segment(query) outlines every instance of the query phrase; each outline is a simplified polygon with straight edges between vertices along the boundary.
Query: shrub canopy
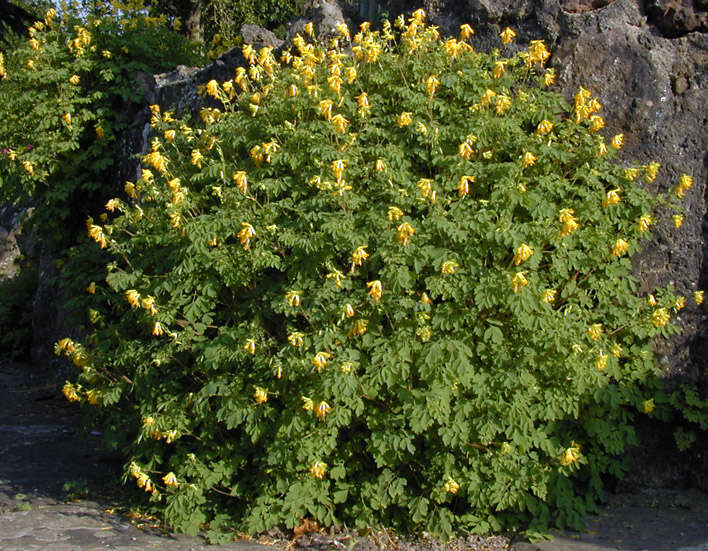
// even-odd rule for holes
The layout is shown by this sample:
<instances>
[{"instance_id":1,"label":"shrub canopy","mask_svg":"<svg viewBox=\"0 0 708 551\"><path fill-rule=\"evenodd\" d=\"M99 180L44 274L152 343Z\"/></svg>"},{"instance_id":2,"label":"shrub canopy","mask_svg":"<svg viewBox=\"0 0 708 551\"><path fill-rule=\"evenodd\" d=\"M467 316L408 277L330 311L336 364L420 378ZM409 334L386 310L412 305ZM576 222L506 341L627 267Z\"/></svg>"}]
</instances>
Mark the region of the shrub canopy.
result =
<instances>
[{"instance_id":1,"label":"shrub canopy","mask_svg":"<svg viewBox=\"0 0 708 551\"><path fill-rule=\"evenodd\" d=\"M621 476L628 463L627 447L636 443L632 419L654 411L652 379L658 372L649 341L676 332L669 319L687 302L667 288L640 298L629 260L649 238L662 206L680 209L677 200L692 182L686 175L669 195L651 196L636 181L656 179L659 165L620 167L612 160L624 137L603 138L600 101L581 88L571 104L553 90L554 71L543 67L549 54L540 40L514 56L503 56L514 31L502 33L501 51L481 55L471 46L471 28L462 26L460 37L442 41L420 12L373 32L366 23L354 37L344 25L337 39L325 46L303 35L277 61L271 49L243 48L249 63L225 83L209 82L202 92L213 104L201 111L202 124L194 127L153 105L154 138L139 181L126 183L125 195L107 202L108 223L88 222L89 235L112 256L105 281L87 282L93 327L83 344L64 338L56 346L81 368L78 382L65 385L66 397L88 403L103 421L108 441L126 453L126 471L174 527L193 533L208 522L213 539L232 528L256 533L277 525L293 527L309 516L322 524L386 525L438 534L573 525L602 493L602 475Z\"/></svg>"}]
</instances>

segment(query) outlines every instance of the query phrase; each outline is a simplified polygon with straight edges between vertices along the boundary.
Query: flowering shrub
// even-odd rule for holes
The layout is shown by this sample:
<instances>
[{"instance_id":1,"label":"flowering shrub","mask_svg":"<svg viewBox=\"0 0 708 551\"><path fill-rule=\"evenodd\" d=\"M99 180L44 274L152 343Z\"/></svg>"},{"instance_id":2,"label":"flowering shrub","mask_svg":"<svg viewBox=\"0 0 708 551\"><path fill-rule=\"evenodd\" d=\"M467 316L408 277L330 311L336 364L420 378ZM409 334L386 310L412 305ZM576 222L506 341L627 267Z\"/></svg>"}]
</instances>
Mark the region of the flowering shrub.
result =
<instances>
[{"instance_id":1,"label":"flowering shrub","mask_svg":"<svg viewBox=\"0 0 708 551\"><path fill-rule=\"evenodd\" d=\"M692 182L686 174L671 193L652 197L637 181L657 178L659 165L620 167L612 159L624 136L602 137L601 102L580 88L571 106L552 89L556 74L543 66L549 54L540 40L512 57L478 54L471 45L472 28L463 25L460 37L442 41L421 11L373 33L366 23L354 36L342 25L339 38L325 48L309 36L296 36L293 49L276 58L270 49L243 48L249 63L225 83L209 82L202 92L222 105L201 110L202 126L192 127L153 105L154 139L139 181L126 183L124 196L107 201L108 223L88 223L89 235L113 256L105 281L86 282L92 301L93 330L82 344L65 338L55 346L80 368L79 380L64 387L68 399L90 403L103 420L108 440L126 452L126 476L147 492L155 508L176 528L194 533L208 523L213 538L230 528L256 532L278 525L293 527L309 516L322 524L386 525L438 534L574 525L601 494L603 475L621 476L628 464L627 448L636 442L631 420L655 409L650 382L658 372L649 340L677 333L671 319L687 302L667 288L639 297L630 259L650 237L661 207L680 212L679 199ZM510 29L501 35L504 44L514 39Z\"/></svg>"}]
</instances>

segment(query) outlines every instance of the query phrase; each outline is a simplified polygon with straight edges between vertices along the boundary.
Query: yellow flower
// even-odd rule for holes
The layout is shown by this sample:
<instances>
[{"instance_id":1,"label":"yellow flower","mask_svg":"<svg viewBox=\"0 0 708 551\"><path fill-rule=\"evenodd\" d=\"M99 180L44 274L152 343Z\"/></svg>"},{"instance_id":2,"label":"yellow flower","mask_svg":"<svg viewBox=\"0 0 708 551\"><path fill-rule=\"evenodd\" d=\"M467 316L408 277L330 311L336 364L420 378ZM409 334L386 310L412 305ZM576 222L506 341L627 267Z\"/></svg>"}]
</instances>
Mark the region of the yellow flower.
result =
<instances>
[{"instance_id":1,"label":"yellow flower","mask_svg":"<svg viewBox=\"0 0 708 551\"><path fill-rule=\"evenodd\" d=\"M69 401L74 402L79 401L80 399L76 388L72 383L66 382L62 389L63 394Z\"/></svg>"},{"instance_id":2,"label":"yellow flower","mask_svg":"<svg viewBox=\"0 0 708 551\"><path fill-rule=\"evenodd\" d=\"M368 329L368 320L358 319L355 323L351 330L348 332L348 336L358 336L362 335L366 333Z\"/></svg>"},{"instance_id":3,"label":"yellow flower","mask_svg":"<svg viewBox=\"0 0 708 551\"><path fill-rule=\"evenodd\" d=\"M62 118L67 125L71 125L72 121L72 119L71 114L67 112L62 117Z\"/></svg>"},{"instance_id":4,"label":"yellow flower","mask_svg":"<svg viewBox=\"0 0 708 551\"><path fill-rule=\"evenodd\" d=\"M344 310L344 315L348 318L354 317L355 313L354 309L351 304L347 303Z\"/></svg>"},{"instance_id":5,"label":"yellow flower","mask_svg":"<svg viewBox=\"0 0 708 551\"><path fill-rule=\"evenodd\" d=\"M612 352L614 356L618 358L621 356L622 352L622 348L618 343L614 343L616 344L613 344Z\"/></svg>"},{"instance_id":6,"label":"yellow flower","mask_svg":"<svg viewBox=\"0 0 708 551\"><path fill-rule=\"evenodd\" d=\"M553 130L554 124L546 119L543 119L538 125L536 130L536 134L541 135L549 133Z\"/></svg>"},{"instance_id":7,"label":"yellow flower","mask_svg":"<svg viewBox=\"0 0 708 551\"><path fill-rule=\"evenodd\" d=\"M402 112L399 116L397 120L397 123L399 127L404 127L410 125L412 122L411 112Z\"/></svg>"},{"instance_id":8,"label":"yellow flower","mask_svg":"<svg viewBox=\"0 0 708 551\"><path fill-rule=\"evenodd\" d=\"M338 160L332 161L331 166L334 175L337 181L341 181L342 177L346 164L344 160L340 159Z\"/></svg>"},{"instance_id":9,"label":"yellow flower","mask_svg":"<svg viewBox=\"0 0 708 551\"><path fill-rule=\"evenodd\" d=\"M607 154L608 150L606 143L604 142L604 138L601 138L599 142L598 143L598 156L602 156L606 154Z\"/></svg>"},{"instance_id":10,"label":"yellow flower","mask_svg":"<svg viewBox=\"0 0 708 551\"><path fill-rule=\"evenodd\" d=\"M341 86L344 80L340 76L335 74L328 77L328 84L331 89L340 97L341 91Z\"/></svg>"},{"instance_id":11,"label":"yellow flower","mask_svg":"<svg viewBox=\"0 0 708 551\"><path fill-rule=\"evenodd\" d=\"M553 289L546 289L543 294L542 296L542 300L547 303L550 303L555 301L557 293L557 290Z\"/></svg>"},{"instance_id":12,"label":"yellow flower","mask_svg":"<svg viewBox=\"0 0 708 551\"><path fill-rule=\"evenodd\" d=\"M608 357L601 351L596 361L596 366L598 370L602 371L606 368L607 364Z\"/></svg>"},{"instance_id":13,"label":"yellow flower","mask_svg":"<svg viewBox=\"0 0 708 551\"><path fill-rule=\"evenodd\" d=\"M674 308L678 311L684 308L686 304L686 297L681 296L677 296L675 300Z\"/></svg>"},{"instance_id":14,"label":"yellow flower","mask_svg":"<svg viewBox=\"0 0 708 551\"><path fill-rule=\"evenodd\" d=\"M592 133L596 132L604 127L605 125L604 119L598 115L593 115L589 118L590 122L589 132Z\"/></svg>"},{"instance_id":15,"label":"yellow flower","mask_svg":"<svg viewBox=\"0 0 708 551\"><path fill-rule=\"evenodd\" d=\"M652 216L648 215L643 215L638 219L637 225L638 231L643 232L647 231L653 222Z\"/></svg>"},{"instance_id":16,"label":"yellow flower","mask_svg":"<svg viewBox=\"0 0 708 551\"><path fill-rule=\"evenodd\" d=\"M352 254L352 272L355 266L361 266L365 260L370 256L366 251L366 246L359 246Z\"/></svg>"},{"instance_id":17,"label":"yellow flower","mask_svg":"<svg viewBox=\"0 0 708 551\"><path fill-rule=\"evenodd\" d=\"M302 395L301 399L303 403L302 408L303 409L307 411L313 411L314 409L314 404L311 398L306 397Z\"/></svg>"},{"instance_id":18,"label":"yellow flower","mask_svg":"<svg viewBox=\"0 0 708 551\"><path fill-rule=\"evenodd\" d=\"M288 341L289 341L291 345L297 347L302 346L303 342L304 334L300 332L292 332L288 337Z\"/></svg>"},{"instance_id":19,"label":"yellow flower","mask_svg":"<svg viewBox=\"0 0 708 551\"><path fill-rule=\"evenodd\" d=\"M610 143L612 147L616 149L620 149L623 146L624 142L624 134L621 133L619 134L614 135Z\"/></svg>"},{"instance_id":20,"label":"yellow flower","mask_svg":"<svg viewBox=\"0 0 708 551\"><path fill-rule=\"evenodd\" d=\"M496 114L502 114L511 104L511 98L505 95L498 95L496 99Z\"/></svg>"},{"instance_id":21,"label":"yellow flower","mask_svg":"<svg viewBox=\"0 0 708 551\"><path fill-rule=\"evenodd\" d=\"M145 163L151 166L156 170L162 174L166 173L167 167L167 158L162 155L159 151L152 151L152 152L144 156L142 160Z\"/></svg>"},{"instance_id":22,"label":"yellow flower","mask_svg":"<svg viewBox=\"0 0 708 551\"><path fill-rule=\"evenodd\" d=\"M26 65L29 69L33 70L35 69L35 65L33 60L32 59L28 59L26 63Z\"/></svg>"},{"instance_id":23,"label":"yellow flower","mask_svg":"<svg viewBox=\"0 0 708 551\"><path fill-rule=\"evenodd\" d=\"M574 210L572 209L565 208L560 210L559 217L559 221L563 223L563 227L561 231L561 236L565 236L575 231L580 227L577 220L574 216Z\"/></svg>"},{"instance_id":24,"label":"yellow flower","mask_svg":"<svg viewBox=\"0 0 708 551\"><path fill-rule=\"evenodd\" d=\"M255 355L256 347L256 343L254 339L250 338L246 340L246 341L243 348L249 353L253 355L254 353Z\"/></svg>"},{"instance_id":25,"label":"yellow flower","mask_svg":"<svg viewBox=\"0 0 708 551\"><path fill-rule=\"evenodd\" d=\"M299 307L301 303L300 291L291 290L286 293L285 298L287 302L290 307Z\"/></svg>"},{"instance_id":26,"label":"yellow flower","mask_svg":"<svg viewBox=\"0 0 708 551\"><path fill-rule=\"evenodd\" d=\"M375 280L366 283L368 289L369 288L368 294L371 296L375 303L378 303L381 298L383 293L382 284L380 280Z\"/></svg>"},{"instance_id":27,"label":"yellow flower","mask_svg":"<svg viewBox=\"0 0 708 551\"><path fill-rule=\"evenodd\" d=\"M253 396L257 404L261 404L268 401L268 394L267 390L261 387L257 386L256 385Z\"/></svg>"},{"instance_id":28,"label":"yellow flower","mask_svg":"<svg viewBox=\"0 0 708 551\"><path fill-rule=\"evenodd\" d=\"M509 44L516 36L516 34L511 28L507 27L500 33L500 36L503 44Z\"/></svg>"},{"instance_id":29,"label":"yellow flower","mask_svg":"<svg viewBox=\"0 0 708 551\"><path fill-rule=\"evenodd\" d=\"M404 222L398 226L397 231L397 239L401 244L405 246L408 242L410 237L415 234L415 230L408 222Z\"/></svg>"},{"instance_id":30,"label":"yellow flower","mask_svg":"<svg viewBox=\"0 0 708 551\"><path fill-rule=\"evenodd\" d=\"M575 462L579 460L581 456L580 450L580 446L573 442L571 447L567 448L563 454L560 460L561 465L568 466Z\"/></svg>"},{"instance_id":31,"label":"yellow flower","mask_svg":"<svg viewBox=\"0 0 708 551\"><path fill-rule=\"evenodd\" d=\"M545 86L550 86L554 84L555 84L557 76L556 75L555 69L552 68L548 68L544 73L543 81Z\"/></svg>"},{"instance_id":32,"label":"yellow flower","mask_svg":"<svg viewBox=\"0 0 708 551\"><path fill-rule=\"evenodd\" d=\"M140 307L140 296L139 292L133 289L125 291L126 299L131 306L132 307L136 308Z\"/></svg>"},{"instance_id":33,"label":"yellow flower","mask_svg":"<svg viewBox=\"0 0 708 551\"><path fill-rule=\"evenodd\" d=\"M537 158L533 153L529 152L525 152L523 156L523 165L524 167L528 167L532 166L536 163L537 159Z\"/></svg>"},{"instance_id":34,"label":"yellow flower","mask_svg":"<svg viewBox=\"0 0 708 551\"><path fill-rule=\"evenodd\" d=\"M155 298L152 296L147 296L141 300L141 303L142 307L150 311L151 315L155 315L157 312L157 310L155 306Z\"/></svg>"},{"instance_id":35,"label":"yellow flower","mask_svg":"<svg viewBox=\"0 0 708 551\"><path fill-rule=\"evenodd\" d=\"M621 190L618 188L611 190L607 191L604 199L602 204L605 208L611 205L617 204L622 200L619 194Z\"/></svg>"},{"instance_id":36,"label":"yellow flower","mask_svg":"<svg viewBox=\"0 0 708 551\"><path fill-rule=\"evenodd\" d=\"M525 244L521 244L517 249L515 255L513 259L514 265L518 266L530 258L534 254L534 250L530 246Z\"/></svg>"},{"instance_id":37,"label":"yellow flower","mask_svg":"<svg viewBox=\"0 0 708 551\"><path fill-rule=\"evenodd\" d=\"M481 99L481 105L484 106L490 103L493 97L496 96L496 92L490 89L486 89L484 93L482 94Z\"/></svg>"},{"instance_id":38,"label":"yellow flower","mask_svg":"<svg viewBox=\"0 0 708 551\"><path fill-rule=\"evenodd\" d=\"M238 171L233 174L233 178L238 188L243 194L247 194L248 190L248 177L246 171Z\"/></svg>"},{"instance_id":39,"label":"yellow flower","mask_svg":"<svg viewBox=\"0 0 708 551\"><path fill-rule=\"evenodd\" d=\"M654 311L651 316L651 321L656 328L666 326L670 319L670 314L665 308L661 307Z\"/></svg>"},{"instance_id":40,"label":"yellow flower","mask_svg":"<svg viewBox=\"0 0 708 551\"><path fill-rule=\"evenodd\" d=\"M524 277L524 272L517 272L513 277L511 281L514 293L518 293L520 289L528 284L528 280Z\"/></svg>"},{"instance_id":41,"label":"yellow flower","mask_svg":"<svg viewBox=\"0 0 708 551\"><path fill-rule=\"evenodd\" d=\"M468 159L472 157L474 151L471 141L466 140L460 144L458 148L459 155L463 158Z\"/></svg>"},{"instance_id":42,"label":"yellow flower","mask_svg":"<svg viewBox=\"0 0 708 551\"><path fill-rule=\"evenodd\" d=\"M442 263L441 268L441 274L454 274L459 265L455 260L449 260Z\"/></svg>"},{"instance_id":43,"label":"yellow flower","mask_svg":"<svg viewBox=\"0 0 708 551\"><path fill-rule=\"evenodd\" d=\"M433 302L425 291L421 295L421 302L425 303L426 304L431 305L434 303Z\"/></svg>"},{"instance_id":44,"label":"yellow flower","mask_svg":"<svg viewBox=\"0 0 708 551\"><path fill-rule=\"evenodd\" d=\"M24 170L27 172L31 175L35 174L34 173L34 168L31 162L26 160L22 162Z\"/></svg>"},{"instance_id":45,"label":"yellow flower","mask_svg":"<svg viewBox=\"0 0 708 551\"><path fill-rule=\"evenodd\" d=\"M588 327L587 331L589 336L592 340L598 340L603 332L602 324L597 323L599 324L594 324Z\"/></svg>"},{"instance_id":46,"label":"yellow flower","mask_svg":"<svg viewBox=\"0 0 708 551\"><path fill-rule=\"evenodd\" d=\"M696 305L700 305L703 303L704 299L705 292L702 290L698 290L693 293L694 300L696 304Z\"/></svg>"},{"instance_id":47,"label":"yellow flower","mask_svg":"<svg viewBox=\"0 0 708 551\"><path fill-rule=\"evenodd\" d=\"M196 150L192 150L191 155L191 164L197 167L197 168L201 168L204 158L200 151L195 149Z\"/></svg>"},{"instance_id":48,"label":"yellow flower","mask_svg":"<svg viewBox=\"0 0 708 551\"><path fill-rule=\"evenodd\" d=\"M476 176L464 175L460 177L459 183L457 188L459 197L465 196L469 194L469 184L476 181Z\"/></svg>"},{"instance_id":49,"label":"yellow flower","mask_svg":"<svg viewBox=\"0 0 708 551\"><path fill-rule=\"evenodd\" d=\"M652 399L646 400L642 403L644 413L648 414L652 413L655 409L655 403L653 397Z\"/></svg>"},{"instance_id":50,"label":"yellow flower","mask_svg":"<svg viewBox=\"0 0 708 551\"><path fill-rule=\"evenodd\" d=\"M101 248L106 248L107 242L105 235L102 230L101 226L90 224L88 228L88 233L91 238L99 244Z\"/></svg>"},{"instance_id":51,"label":"yellow flower","mask_svg":"<svg viewBox=\"0 0 708 551\"><path fill-rule=\"evenodd\" d=\"M498 79L502 77L504 75L506 66L506 62L500 60L495 62L493 68L492 73L494 78Z\"/></svg>"},{"instance_id":52,"label":"yellow flower","mask_svg":"<svg viewBox=\"0 0 708 551\"><path fill-rule=\"evenodd\" d=\"M79 76L74 74L69 78L69 82L73 85L78 85L80 82L80 78Z\"/></svg>"},{"instance_id":53,"label":"yellow flower","mask_svg":"<svg viewBox=\"0 0 708 551\"><path fill-rule=\"evenodd\" d=\"M683 215L673 215L672 218L675 228L679 228L683 225L684 217Z\"/></svg>"},{"instance_id":54,"label":"yellow flower","mask_svg":"<svg viewBox=\"0 0 708 551\"><path fill-rule=\"evenodd\" d=\"M389 222L390 221L395 221L400 220L404 213L403 212L400 208L393 206L389 206L387 214Z\"/></svg>"},{"instance_id":55,"label":"yellow flower","mask_svg":"<svg viewBox=\"0 0 708 551\"><path fill-rule=\"evenodd\" d=\"M332 111L333 101L326 99L328 100L323 100L319 102L319 106L321 114L327 119L325 120L331 120L332 115Z\"/></svg>"},{"instance_id":56,"label":"yellow flower","mask_svg":"<svg viewBox=\"0 0 708 551\"><path fill-rule=\"evenodd\" d=\"M655 161L651 161L646 167L647 179L649 182L653 182L656 178L658 174L661 164Z\"/></svg>"},{"instance_id":57,"label":"yellow flower","mask_svg":"<svg viewBox=\"0 0 708 551\"><path fill-rule=\"evenodd\" d=\"M245 222L241 222L242 228L237 235L242 245L244 250L249 250L250 246L250 239L254 237L256 234L255 230L251 224Z\"/></svg>"},{"instance_id":58,"label":"yellow flower","mask_svg":"<svg viewBox=\"0 0 708 551\"><path fill-rule=\"evenodd\" d=\"M431 75L426 79L425 84L428 96L432 97L436 93L437 88L440 84L440 82L435 75Z\"/></svg>"},{"instance_id":59,"label":"yellow flower","mask_svg":"<svg viewBox=\"0 0 708 551\"><path fill-rule=\"evenodd\" d=\"M313 357L313 362L316 367L319 372L327 365L328 359L332 359L332 354L325 352L319 352Z\"/></svg>"},{"instance_id":60,"label":"yellow flower","mask_svg":"<svg viewBox=\"0 0 708 551\"><path fill-rule=\"evenodd\" d=\"M349 123L349 122L342 114L338 114L332 117L331 121L334 126L336 131L341 134L344 134Z\"/></svg>"},{"instance_id":61,"label":"yellow flower","mask_svg":"<svg viewBox=\"0 0 708 551\"><path fill-rule=\"evenodd\" d=\"M177 228L180 226L181 222L181 216L178 212L173 212L169 214L170 221L173 228Z\"/></svg>"},{"instance_id":62,"label":"yellow flower","mask_svg":"<svg viewBox=\"0 0 708 551\"><path fill-rule=\"evenodd\" d=\"M87 391L86 392L87 401L88 401L90 405L94 405L95 406L99 404L99 401L100 391L99 391L95 389L91 389Z\"/></svg>"},{"instance_id":63,"label":"yellow flower","mask_svg":"<svg viewBox=\"0 0 708 551\"><path fill-rule=\"evenodd\" d=\"M679 184L676 186L675 191L678 197L682 198L685 194L686 191L690 189L693 185L693 178L689 175L683 173L680 179Z\"/></svg>"},{"instance_id":64,"label":"yellow flower","mask_svg":"<svg viewBox=\"0 0 708 551\"><path fill-rule=\"evenodd\" d=\"M160 322L155 322L153 329L152 334L156 336L160 336L164 334L164 329Z\"/></svg>"},{"instance_id":65,"label":"yellow flower","mask_svg":"<svg viewBox=\"0 0 708 551\"><path fill-rule=\"evenodd\" d=\"M460 39L462 40L466 40L471 37L471 35L475 34L475 32L472 27L468 24L464 24L460 26Z\"/></svg>"},{"instance_id":66,"label":"yellow flower","mask_svg":"<svg viewBox=\"0 0 708 551\"><path fill-rule=\"evenodd\" d=\"M170 472L165 475L162 479L165 485L169 487L175 487L175 488L179 486L179 483L177 479L175 474L172 472Z\"/></svg>"},{"instance_id":67,"label":"yellow flower","mask_svg":"<svg viewBox=\"0 0 708 551\"><path fill-rule=\"evenodd\" d=\"M321 479L325 476L327 469L327 464L322 462L317 461L311 466L309 470L312 476L316 478Z\"/></svg>"},{"instance_id":68,"label":"yellow flower","mask_svg":"<svg viewBox=\"0 0 708 551\"><path fill-rule=\"evenodd\" d=\"M639 174L639 169L637 168L626 168L624 172L625 178L631 181L637 180L636 179Z\"/></svg>"},{"instance_id":69,"label":"yellow flower","mask_svg":"<svg viewBox=\"0 0 708 551\"><path fill-rule=\"evenodd\" d=\"M532 40L529 47L528 51L527 64L530 67L534 63L538 62L542 65L544 65L546 61L550 56L550 53L546 47L543 40Z\"/></svg>"},{"instance_id":70,"label":"yellow flower","mask_svg":"<svg viewBox=\"0 0 708 551\"><path fill-rule=\"evenodd\" d=\"M323 419L331 410L332 409L330 405L323 401L319 403L315 412L316 416L320 419Z\"/></svg>"},{"instance_id":71,"label":"yellow flower","mask_svg":"<svg viewBox=\"0 0 708 551\"><path fill-rule=\"evenodd\" d=\"M215 98L219 97L218 96L219 88L218 82L213 79L208 82L207 83L205 87L207 94Z\"/></svg>"},{"instance_id":72,"label":"yellow flower","mask_svg":"<svg viewBox=\"0 0 708 551\"><path fill-rule=\"evenodd\" d=\"M575 354L581 354L583 351L583 349L579 344L575 343L577 344L573 344L572 349Z\"/></svg>"},{"instance_id":73,"label":"yellow flower","mask_svg":"<svg viewBox=\"0 0 708 551\"><path fill-rule=\"evenodd\" d=\"M417 186L423 198L427 198L430 194L431 196L433 180L427 178L423 178L418 181Z\"/></svg>"},{"instance_id":74,"label":"yellow flower","mask_svg":"<svg viewBox=\"0 0 708 551\"><path fill-rule=\"evenodd\" d=\"M458 493L460 486L455 480L449 477L448 478L446 482L445 481L444 488L445 492L449 493L454 494Z\"/></svg>"},{"instance_id":75,"label":"yellow flower","mask_svg":"<svg viewBox=\"0 0 708 551\"><path fill-rule=\"evenodd\" d=\"M96 286L95 282L92 281L86 289L89 294L94 295L96 291Z\"/></svg>"},{"instance_id":76,"label":"yellow flower","mask_svg":"<svg viewBox=\"0 0 708 551\"><path fill-rule=\"evenodd\" d=\"M612 251L613 256L621 256L627 251L629 247L629 243L623 239L621 237L615 241Z\"/></svg>"},{"instance_id":77,"label":"yellow flower","mask_svg":"<svg viewBox=\"0 0 708 551\"><path fill-rule=\"evenodd\" d=\"M657 305L657 302L655 297L651 294L650 293L647 297L647 301L649 305L653 307Z\"/></svg>"}]
</instances>

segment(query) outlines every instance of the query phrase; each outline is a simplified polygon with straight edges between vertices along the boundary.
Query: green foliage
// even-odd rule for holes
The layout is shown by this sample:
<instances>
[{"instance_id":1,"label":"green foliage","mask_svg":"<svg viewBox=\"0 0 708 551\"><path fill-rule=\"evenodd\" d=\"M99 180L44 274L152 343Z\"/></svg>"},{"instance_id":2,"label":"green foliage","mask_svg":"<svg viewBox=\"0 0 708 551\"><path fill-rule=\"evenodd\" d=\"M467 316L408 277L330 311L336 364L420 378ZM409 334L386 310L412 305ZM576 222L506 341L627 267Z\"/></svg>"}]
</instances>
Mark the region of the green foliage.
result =
<instances>
[{"instance_id":1,"label":"green foliage","mask_svg":"<svg viewBox=\"0 0 708 551\"><path fill-rule=\"evenodd\" d=\"M29 29L29 39L6 54L0 78L0 150L0 195L4 201L24 200L31 196L36 205L35 220L45 236L58 239L68 225L75 227L111 193L106 187L118 159L116 138L129 122L125 114L130 112L130 104L141 99L143 92L136 85L136 76L141 71L150 74L172 68L176 64L191 60L190 48L184 39L167 27L164 20L148 17L138 12L124 13L117 4L108 4L105 15L84 20L77 11L67 8L59 19L51 9L43 20L36 23Z\"/></svg>"},{"instance_id":2,"label":"green foliage","mask_svg":"<svg viewBox=\"0 0 708 551\"><path fill-rule=\"evenodd\" d=\"M637 443L632 423L636 415L653 414L657 369L650 340L678 333L670 319L686 302L669 288L641 298L629 260L649 238L659 209L673 208L691 181L687 175L671 195L652 196L634 181L656 179L658 166L621 168L612 159L622 136L605 145L598 101L581 88L572 106L550 89L555 74L542 68L548 54L541 42L512 57L475 53L465 36L442 43L418 11L397 36L386 23L381 32L362 31L349 42L347 28L329 50L299 38L278 64L270 50L243 49L251 64L222 85L210 81L204 90L222 106L202 109L203 127L192 127L153 106L154 140L139 181L126 184L125 196L108 201L108 223L89 225L89 235L111 255L105 278L89 285L92 328L83 344L64 339L55 346L81 369L78 382L64 387L67 398L92 404L110 442L126 454L126 477L148 493L154 509L176 528L193 533L207 525L216 539L231 528L256 533L280 524L292 528L308 516L327 526L340 521L355 527L380 524L438 534L524 529L537 536L551 524L573 527L603 494L603 476L621 476L628 467L628 448Z\"/></svg>"}]
</instances>

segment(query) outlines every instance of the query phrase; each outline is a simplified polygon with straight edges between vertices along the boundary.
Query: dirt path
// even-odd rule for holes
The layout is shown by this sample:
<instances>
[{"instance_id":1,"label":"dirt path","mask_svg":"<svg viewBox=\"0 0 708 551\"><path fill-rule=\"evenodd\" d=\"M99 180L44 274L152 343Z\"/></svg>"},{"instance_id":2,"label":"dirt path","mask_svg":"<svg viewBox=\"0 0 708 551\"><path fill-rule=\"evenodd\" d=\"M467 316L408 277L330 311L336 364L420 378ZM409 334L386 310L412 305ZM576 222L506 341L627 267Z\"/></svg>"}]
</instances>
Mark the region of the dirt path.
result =
<instances>
[{"instance_id":1,"label":"dirt path","mask_svg":"<svg viewBox=\"0 0 708 551\"><path fill-rule=\"evenodd\" d=\"M82 436L78 409L66 401L48 376L29 366L0 362L0 551L24 551L37 550L70 551L117 550L200 551L208 549L249 551L277 549L244 540L223 546L206 546L201 539L171 534L150 528L150 519L128 517L120 513L121 507L110 498L117 493L115 481L120 478L120 466L98 452L99 436ZM697 491L645 490L634 493L611 496L609 505L600 515L587 517L588 530L583 533L557 533L553 541L534 544L520 542L512 543L506 538L464 538L445 544L428 540L409 542L381 534L366 538L355 538L344 535L307 534L294 542L284 537L273 544L282 549L290 543L290 549L372 551L378 549L409 551L497 551L507 549L522 551L708 551L708 495Z\"/></svg>"}]
</instances>

